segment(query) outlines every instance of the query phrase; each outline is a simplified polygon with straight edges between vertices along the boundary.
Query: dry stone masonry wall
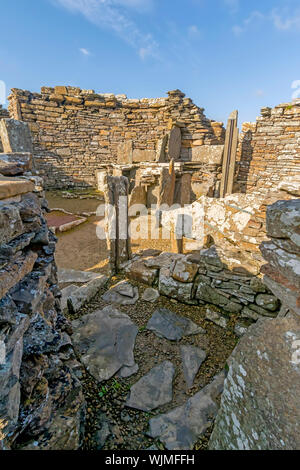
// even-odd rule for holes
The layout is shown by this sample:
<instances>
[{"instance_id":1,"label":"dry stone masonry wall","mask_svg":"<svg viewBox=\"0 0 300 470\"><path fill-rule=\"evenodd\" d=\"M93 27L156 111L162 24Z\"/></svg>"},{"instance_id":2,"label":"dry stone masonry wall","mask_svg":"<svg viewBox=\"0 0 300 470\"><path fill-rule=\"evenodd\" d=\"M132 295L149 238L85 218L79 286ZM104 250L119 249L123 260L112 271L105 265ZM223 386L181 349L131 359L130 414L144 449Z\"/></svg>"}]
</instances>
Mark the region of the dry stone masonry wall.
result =
<instances>
[{"instance_id":1,"label":"dry stone masonry wall","mask_svg":"<svg viewBox=\"0 0 300 470\"><path fill-rule=\"evenodd\" d=\"M300 101L296 100L291 103L280 104L274 108L263 108L260 116L255 123L244 123L240 137L238 156L237 175L235 188L237 192L262 191L268 190L279 185L282 179L290 177L300 179L300 146L299 142L300 132Z\"/></svg>"},{"instance_id":2,"label":"dry stone masonry wall","mask_svg":"<svg viewBox=\"0 0 300 470\"><path fill-rule=\"evenodd\" d=\"M126 95L97 94L92 90L83 90L79 88L59 86L54 88L43 87L40 94L13 88L9 100L9 111L12 118L28 122L33 136L34 154L37 167L46 177L45 183L47 187L63 188L75 186L96 186L95 173L100 167L115 163L122 164L160 161L165 148L171 158L185 162L198 162L198 177L212 178L217 182L221 169L220 157L213 161L207 161L207 153L202 151L211 145L218 146L224 144L224 131L222 123L211 121L204 116L203 109L199 108L179 90L170 91L167 98L149 99L127 99ZM177 147L178 139L183 143Z\"/></svg>"},{"instance_id":3,"label":"dry stone masonry wall","mask_svg":"<svg viewBox=\"0 0 300 470\"><path fill-rule=\"evenodd\" d=\"M206 317L226 329L229 320L234 315L239 319L236 329L237 334L243 333L250 324L261 318L272 318L278 315L280 308L280 302L264 284L259 277L249 272L236 261L235 266L228 266L228 259L217 246L213 246L210 248L201 250L199 254L191 254L187 255L170 253L163 253L147 251L140 256L134 256L132 261L125 263L125 273L131 279L158 288L160 294L184 303L192 305L208 305ZM211 309L210 306L218 307Z\"/></svg>"},{"instance_id":4,"label":"dry stone masonry wall","mask_svg":"<svg viewBox=\"0 0 300 470\"><path fill-rule=\"evenodd\" d=\"M84 400L80 381L81 367L75 357L70 338L71 329L60 308L60 295L54 258L56 239L53 233L48 229L44 214L47 209L47 203L44 197L41 178L35 175L32 165L32 154L22 152L23 147L17 148L20 142L26 142L27 124L10 120L1 120L1 134L5 131L6 143L15 150L11 153L0 154L0 414L0 449L76 449L80 446L84 413Z\"/></svg>"},{"instance_id":5,"label":"dry stone masonry wall","mask_svg":"<svg viewBox=\"0 0 300 470\"><path fill-rule=\"evenodd\" d=\"M300 300L299 296L300 276L300 243L299 238L300 216L300 199L292 201L279 201L268 208L267 219L268 233L272 240L262 244L262 252L268 264L264 270L266 274L264 282L281 301L283 306L279 318L260 320L252 326L241 340L228 362L229 368L222 397L221 406L210 442L210 449L227 450L298 450L300 445L300 370L299 349L300 327Z\"/></svg>"}]
</instances>

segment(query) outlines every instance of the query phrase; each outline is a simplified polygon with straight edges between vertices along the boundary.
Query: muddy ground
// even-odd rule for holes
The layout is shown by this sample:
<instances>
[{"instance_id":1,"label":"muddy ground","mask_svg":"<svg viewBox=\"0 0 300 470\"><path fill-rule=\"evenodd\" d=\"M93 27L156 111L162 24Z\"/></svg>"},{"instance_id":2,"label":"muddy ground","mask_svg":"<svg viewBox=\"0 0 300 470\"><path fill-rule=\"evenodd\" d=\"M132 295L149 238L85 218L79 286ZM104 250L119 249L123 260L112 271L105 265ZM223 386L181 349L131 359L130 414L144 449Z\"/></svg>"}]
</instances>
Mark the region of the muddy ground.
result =
<instances>
[{"instance_id":1,"label":"muddy ground","mask_svg":"<svg viewBox=\"0 0 300 470\"><path fill-rule=\"evenodd\" d=\"M92 216L88 217L86 222L66 232L57 234L58 240L56 251L56 262L59 268L108 273L108 254L106 240L102 240L97 237L96 230L99 223L103 228L103 217ZM96 212L97 208L104 202L100 195L94 196L101 199L90 198L83 193L76 198L68 199L62 197L62 192L47 192L46 195L50 209L56 209L61 208L78 215L87 213ZM170 251L170 240L151 240L149 236L148 240L139 239L132 241L132 252L138 252L149 248L158 249L162 251ZM87 199L80 199L80 197L87 197ZM51 221L51 212L48 217Z\"/></svg>"}]
</instances>

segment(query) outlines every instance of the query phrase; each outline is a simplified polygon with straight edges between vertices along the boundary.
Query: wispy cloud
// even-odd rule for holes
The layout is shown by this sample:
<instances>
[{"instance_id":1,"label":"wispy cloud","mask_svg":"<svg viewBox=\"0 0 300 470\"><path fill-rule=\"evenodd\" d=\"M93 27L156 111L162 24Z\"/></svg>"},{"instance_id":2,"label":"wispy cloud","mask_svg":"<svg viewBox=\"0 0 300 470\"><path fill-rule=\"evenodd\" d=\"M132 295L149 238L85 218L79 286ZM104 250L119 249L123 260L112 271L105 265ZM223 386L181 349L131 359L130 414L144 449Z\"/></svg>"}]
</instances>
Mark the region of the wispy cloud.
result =
<instances>
[{"instance_id":1,"label":"wispy cloud","mask_svg":"<svg viewBox=\"0 0 300 470\"><path fill-rule=\"evenodd\" d=\"M130 17L126 10L128 7L139 9L148 7L152 4L151 0L55 0L56 4L61 6L74 13L80 13L89 21L97 26L111 30L132 47L137 50L137 52L142 59L149 57L159 58L159 46L157 42L150 33L144 33Z\"/></svg>"},{"instance_id":2,"label":"wispy cloud","mask_svg":"<svg viewBox=\"0 0 300 470\"><path fill-rule=\"evenodd\" d=\"M281 11L277 9L274 9L271 14L271 18L276 29L280 31L300 31L300 9L297 10L292 13L290 12L285 11Z\"/></svg>"},{"instance_id":3,"label":"wispy cloud","mask_svg":"<svg viewBox=\"0 0 300 470\"><path fill-rule=\"evenodd\" d=\"M234 34L238 36L247 31L249 27L253 24L257 24L257 23L262 21L265 19L265 15L264 15L259 11L256 10L251 13L242 23L243 24L233 26L232 30Z\"/></svg>"},{"instance_id":4,"label":"wispy cloud","mask_svg":"<svg viewBox=\"0 0 300 470\"><path fill-rule=\"evenodd\" d=\"M300 9L293 11L286 8L282 10L278 9L274 9L270 12L264 14L257 10L252 12L241 24L233 26L232 30L234 34L238 36L247 31L251 25L259 24L257 23L264 21L272 24L275 29L282 32L300 32ZM232 0L228 0L229 2Z\"/></svg>"},{"instance_id":5,"label":"wispy cloud","mask_svg":"<svg viewBox=\"0 0 300 470\"><path fill-rule=\"evenodd\" d=\"M91 54L91 53L88 49L84 48L80 48L79 50L82 54L86 56L90 56Z\"/></svg>"}]
</instances>

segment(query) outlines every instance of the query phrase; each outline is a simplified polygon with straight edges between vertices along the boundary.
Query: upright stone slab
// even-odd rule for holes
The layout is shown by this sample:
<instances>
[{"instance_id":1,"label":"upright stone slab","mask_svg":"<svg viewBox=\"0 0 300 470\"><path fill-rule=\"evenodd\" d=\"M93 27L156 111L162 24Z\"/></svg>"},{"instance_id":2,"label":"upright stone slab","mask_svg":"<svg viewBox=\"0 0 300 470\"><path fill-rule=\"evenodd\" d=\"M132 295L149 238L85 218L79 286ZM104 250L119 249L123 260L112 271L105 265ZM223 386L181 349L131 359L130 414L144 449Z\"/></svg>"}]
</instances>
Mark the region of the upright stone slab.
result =
<instances>
[{"instance_id":1,"label":"upright stone slab","mask_svg":"<svg viewBox=\"0 0 300 470\"><path fill-rule=\"evenodd\" d=\"M134 187L130 195L129 202L129 207L131 207L135 205L142 205L146 206L147 204L147 192L145 186L144 186L140 184Z\"/></svg>"},{"instance_id":2,"label":"upright stone slab","mask_svg":"<svg viewBox=\"0 0 300 470\"><path fill-rule=\"evenodd\" d=\"M180 180L180 203L182 206L187 205L191 203L191 185L192 177L191 173L183 173Z\"/></svg>"},{"instance_id":3,"label":"upright stone slab","mask_svg":"<svg viewBox=\"0 0 300 470\"><path fill-rule=\"evenodd\" d=\"M28 123L12 119L0 119L0 135L3 147L3 151L8 153L21 152L27 152L32 153L33 149L32 146L31 135Z\"/></svg>"},{"instance_id":4,"label":"upright stone slab","mask_svg":"<svg viewBox=\"0 0 300 470\"><path fill-rule=\"evenodd\" d=\"M169 136L168 147L168 155L170 160L179 160L181 151L181 145L182 141L181 130L178 126L174 126L171 131Z\"/></svg>"},{"instance_id":5,"label":"upright stone slab","mask_svg":"<svg viewBox=\"0 0 300 470\"><path fill-rule=\"evenodd\" d=\"M107 176L107 183L105 187L106 217L106 232L107 246L109 253L109 257L110 269L112 273L117 273L120 269L122 263L129 260L131 256L131 249L129 233L128 208L128 189L129 183L127 178L123 176Z\"/></svg>"},{"instance_id":6,"label":"upright stone slab","mask_svg":"<svg viewBox=\"0 0 300 470\"><path fill-rule=\"evenodd\" d=\"M159 163L163 163L167 162L168 159L166 153L166 148L168 140L168 135L165 135L164 137L157 142L156 151L156 161Z\"/></svg>"},{"instance_id":7,"label":"upright stone slab","mask_svg":"<svg viewBox=\"0 0 300 470\"><path fill-rule=\"evenodd\" d=\"M161 206L164 204L166 204L171 207L174 201L175 188L176 174L175 176L174 160L171 160L169 168L163 168L160 179L159 192L159 196L158 205Z\"/></svg>"},{"instance_id":8,"label":"upright stone slab","mask_svg":"<svg viewBox=\"0 0 300 470\"><path fill-rule=\"evenodd\" d=\"M210 441L210 449L215 450L296 450L300 448L300 371L299 348L296 342L300 337L300 317L261 320L249 328L248 332L242 337L237 347L228 361L229 371L225 382L220 409Z\"/></svg>"},{"instance_id":9,"label":"upright stone slab","mask_svg":"<svg viewBox=\"0 0 300 470\"><path fill-rule=\"evenodd\" d=\"M237 127L238 111L233 111L230 116L228 122L226 133L224 154L222 171L222 175L220 191L220 197L223 198L227 195L232 194L236 159L238 140L239 131Z\"/></svg>"},{"instance_id":10,"label":"upright stone slab","mask_svg":"<svg viewBox=\"0 0 300 470\"><path fill-rule=\"evenodd\" d=\"M118 164L132 164L133 160L133 144L132 140L128 140L126 141L121 143L118 148L117 156Z\"/></svg>"}]
</instances>

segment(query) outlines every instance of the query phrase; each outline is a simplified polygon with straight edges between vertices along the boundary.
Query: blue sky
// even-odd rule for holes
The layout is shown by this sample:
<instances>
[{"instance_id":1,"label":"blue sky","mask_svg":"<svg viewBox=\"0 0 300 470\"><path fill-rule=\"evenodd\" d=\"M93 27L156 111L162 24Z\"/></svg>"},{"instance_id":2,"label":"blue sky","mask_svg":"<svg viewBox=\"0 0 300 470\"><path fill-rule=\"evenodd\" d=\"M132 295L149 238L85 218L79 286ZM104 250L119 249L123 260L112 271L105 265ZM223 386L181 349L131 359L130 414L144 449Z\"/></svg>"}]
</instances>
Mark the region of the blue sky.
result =
<instances>
[{"instance_id":1,"label":"blue sky","mask_svg":"<svg viewBox=\"0 0 300 470\"><path fill-rule=\"evenodd\" d=\"M292 89L292 83L300 79L300 0L75 0L6 0L1 2L0 80L5 82L8 90L13 87L39 91L41 86L70 85L93 89L97 92L125 93L132 98L165 96L168 90L179 88L199 106L205 108L206 115L212 119L225 121L232 109L239 109L241 121L253 121L259 114L260 108L290 101L297 88Z\"/></svg>"}]
</instances>

